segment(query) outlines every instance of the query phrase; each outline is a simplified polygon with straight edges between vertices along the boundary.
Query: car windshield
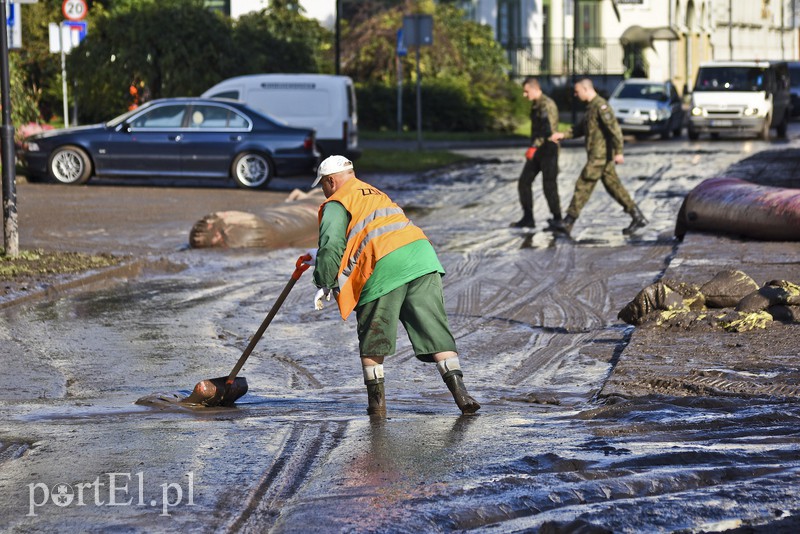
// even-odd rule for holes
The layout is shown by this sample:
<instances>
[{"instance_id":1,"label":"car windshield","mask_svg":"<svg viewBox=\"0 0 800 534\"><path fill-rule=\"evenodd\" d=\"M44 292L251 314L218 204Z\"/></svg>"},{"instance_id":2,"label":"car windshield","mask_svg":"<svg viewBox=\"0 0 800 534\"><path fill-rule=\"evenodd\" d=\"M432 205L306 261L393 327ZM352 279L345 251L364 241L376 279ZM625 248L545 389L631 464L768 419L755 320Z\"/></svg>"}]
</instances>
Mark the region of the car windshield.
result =
<instances>
[{"instance_id":1,"label":"car windshield","mask_svg":"<svg viewBox=\"0 0 800 534\"><path fill-rule=\"evenodd\" d=\"M615 92L611 98L624 99L643 99L659 101L663 101L667 99L667 94L664 85L660 84L622 84Z\"/></svg>"},{"instance_id":2,"label":"car windshield","mask_svg":"<svg viewBox=\"0 0 800 534\"><path fill-rule=\"evenodd\" d=\"M700 68L695 88L695 91L761 91L765 90L766 68L758 67L734 66L728 66L724 67L706 67Z\"/></svg>"}]
</instances>

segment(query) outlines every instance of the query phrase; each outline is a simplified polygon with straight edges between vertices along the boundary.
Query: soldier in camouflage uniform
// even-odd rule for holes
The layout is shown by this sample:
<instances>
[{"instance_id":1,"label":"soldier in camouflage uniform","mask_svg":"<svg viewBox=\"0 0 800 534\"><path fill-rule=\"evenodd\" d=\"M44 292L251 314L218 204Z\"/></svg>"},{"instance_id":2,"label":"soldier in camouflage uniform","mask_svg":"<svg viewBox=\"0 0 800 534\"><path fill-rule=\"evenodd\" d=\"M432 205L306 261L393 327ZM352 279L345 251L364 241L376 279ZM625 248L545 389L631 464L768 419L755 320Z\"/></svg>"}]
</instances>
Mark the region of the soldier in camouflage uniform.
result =
<instances>
[{"instance_id":1,"label":"soldier in camouflage uniform","mask_svg":"<svg viewBox=\"0 0 800 534\"><path fill-rule=\"evenodd\" d=\"M530 117L531 121L531 142L526 154L526 161L518 181L518 193L523 212L522 218L510 226L515 227L534 227L532 185L537 175L542 172L543 190L552 217L549 221L551 228L556 223L561 221L561 209L557 183L559 146L548 138L557 131L558 121L558 110L554 101L543 93L537 78L527 77L523 83L523 94L531 103Z\"/></svg>"},{"instance_id":2,"label":"soldier in camouflage uniform","mask_svg":"<svg viewBox=\"0 0 800 534\"><path fill-rule=\"evenodd\" d=\"M586 136L587 161L575 186L575 191L566 216L557 229L569 235L582 209L590 197L598 181L602 182L608 192L624 209L632 218L630 225L622 231L626 235L630 235L647 224L648 222L622 184L616 172L615 165L623 163L623 139L621 131L612 109L605 100L596 93L591 80L584 79L575 84L575 94L581 100L587 103L583 121L566 133L554 133L550 139L557 142L561 139Z\"/></svg>"}]
</instances>

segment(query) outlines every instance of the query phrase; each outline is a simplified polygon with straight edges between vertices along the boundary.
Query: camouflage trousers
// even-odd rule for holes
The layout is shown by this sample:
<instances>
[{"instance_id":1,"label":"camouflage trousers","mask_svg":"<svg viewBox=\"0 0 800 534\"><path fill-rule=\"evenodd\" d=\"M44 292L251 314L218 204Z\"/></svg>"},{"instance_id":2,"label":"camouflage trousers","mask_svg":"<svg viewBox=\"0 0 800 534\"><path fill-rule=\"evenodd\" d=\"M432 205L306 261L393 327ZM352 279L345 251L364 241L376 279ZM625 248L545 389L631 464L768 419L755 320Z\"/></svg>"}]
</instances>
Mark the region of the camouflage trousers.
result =
<instances>
[{"instance_id":1,"label":"camouflage trousers","mask_svg":"<svg viewBox=\"0 0 800 534\"><path fill-rule=\"evenodd\" d=\"M576 219L589 199L598 181L602 181L606 190L624 209L626 213L631 214L636 206L630 195L622 184L616 172L615 162L602 159L588 160L576 183L574 193L566 214Z\"/></svg>"},{"instance_id":2,"label":"camouflage trousers","mask_svg":"<svg viewBox=\"0 0 800 534\"><path fill-rule=\"evenodd\" d=\"M518 181L518 190L520 203L524 211L533 212L533 200L532 185L540 171L542 178L543 192L552 216L557 219L561 219L561 208L557 182L558 172L558 151L554 150L550 153L535 156L525 163ZM543 151L547 149L539 149Z\"/></svg>"}]
</instances>

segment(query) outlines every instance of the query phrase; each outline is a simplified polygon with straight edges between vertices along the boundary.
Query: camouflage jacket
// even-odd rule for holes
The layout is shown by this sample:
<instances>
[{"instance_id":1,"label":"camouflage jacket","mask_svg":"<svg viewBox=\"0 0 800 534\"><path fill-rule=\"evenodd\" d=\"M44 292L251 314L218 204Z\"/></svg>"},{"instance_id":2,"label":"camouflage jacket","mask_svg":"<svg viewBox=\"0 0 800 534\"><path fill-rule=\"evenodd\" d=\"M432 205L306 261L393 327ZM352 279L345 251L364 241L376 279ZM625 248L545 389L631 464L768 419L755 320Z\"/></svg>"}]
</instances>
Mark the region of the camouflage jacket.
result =
<instances>
[{"instance_id":1,"label":"camouflage jacket","mask_svg":"<svg viewBox=\"0 0 800 534\"><path fill-rule=\"evenodd\" d=\"M617 120L612 109L605 99L597 95L587 105L583 119L580 124L573 127L566 134L567 139L585 136L586 142L586 148L589 160L598 159L612 160L616 154L623 154L623 136Z\"/></svg>"},{"instance_id":2,"label":"camouflage jacket","mask_svg":"<svg viewBox=\"0 0 800 534\"><path fill-rule=\"evenodd\" d=\"M542 94L540 98L531 102L530 118L531 120L531 146L537 147L542 147L553 133L557 132L559 118L557 106L553 100L546 95Z\"/></svg>"}]
</instances>

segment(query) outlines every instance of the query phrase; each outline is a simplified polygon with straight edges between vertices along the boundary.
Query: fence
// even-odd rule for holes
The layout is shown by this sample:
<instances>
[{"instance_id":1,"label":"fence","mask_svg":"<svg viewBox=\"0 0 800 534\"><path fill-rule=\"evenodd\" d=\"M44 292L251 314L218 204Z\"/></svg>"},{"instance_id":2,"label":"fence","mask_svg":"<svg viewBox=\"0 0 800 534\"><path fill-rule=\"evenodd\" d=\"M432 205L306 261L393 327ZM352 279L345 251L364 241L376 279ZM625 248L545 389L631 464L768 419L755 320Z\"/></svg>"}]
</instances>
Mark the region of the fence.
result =
<instances>
[{"instance_id":1,"label":"fence","mask_svg":"<svg viewBox=\"0 0 800 534\"><path fill-rule=\"evenodd\" d=\"M504 45L512 68L512 77L519 78L530 76L564 76L572 74L572 52L574 44L571 39L552 39L548 40L522 40ZM623 63L624 53L622 45L616 40L597 39L591 41L579 40L576 48L574 72L578 75L621 75L627 70Z\"/></svg>"}]
</instances>

